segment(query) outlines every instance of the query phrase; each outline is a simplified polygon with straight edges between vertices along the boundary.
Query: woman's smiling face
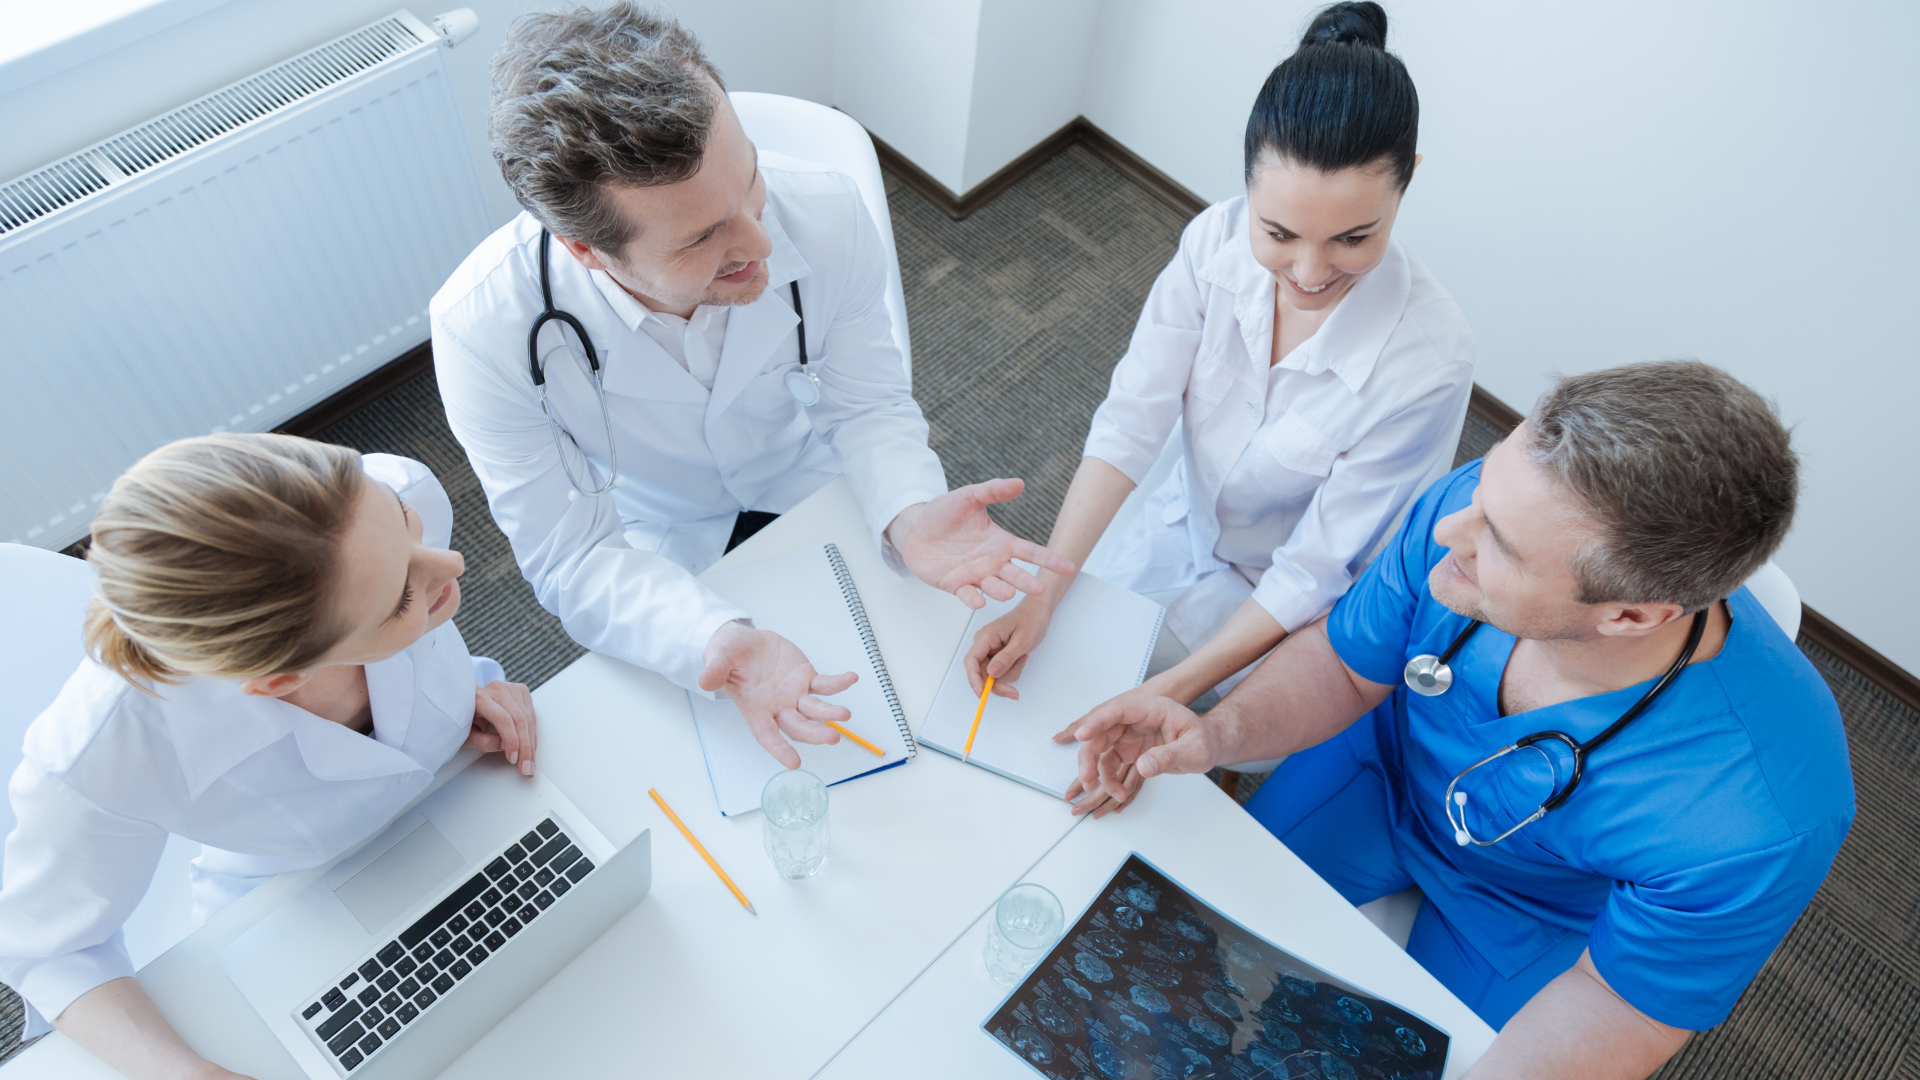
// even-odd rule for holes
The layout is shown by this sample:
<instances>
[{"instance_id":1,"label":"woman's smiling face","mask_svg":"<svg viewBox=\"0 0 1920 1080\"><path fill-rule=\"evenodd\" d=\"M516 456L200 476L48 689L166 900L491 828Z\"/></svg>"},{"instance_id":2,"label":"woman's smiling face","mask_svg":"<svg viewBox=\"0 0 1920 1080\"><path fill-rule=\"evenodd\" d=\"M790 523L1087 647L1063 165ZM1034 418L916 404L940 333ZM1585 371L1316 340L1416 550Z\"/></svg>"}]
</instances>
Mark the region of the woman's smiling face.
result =
<instances>
[{"instance_id":1,"label":"woman's smiling face","mask_svg":"<svg viewBox=\"0 0 1920 1080\"><path fill-rule=\"evenodd\" d=\"M1322 311L1334 305L1363 276L1383 260L1403 191L1387 161L1328 173L1265 152L1255 166L1248 187L1251 242L1254 258L1276 278L1281 302L1299 311Z\"/></svg>"}]
</instances>

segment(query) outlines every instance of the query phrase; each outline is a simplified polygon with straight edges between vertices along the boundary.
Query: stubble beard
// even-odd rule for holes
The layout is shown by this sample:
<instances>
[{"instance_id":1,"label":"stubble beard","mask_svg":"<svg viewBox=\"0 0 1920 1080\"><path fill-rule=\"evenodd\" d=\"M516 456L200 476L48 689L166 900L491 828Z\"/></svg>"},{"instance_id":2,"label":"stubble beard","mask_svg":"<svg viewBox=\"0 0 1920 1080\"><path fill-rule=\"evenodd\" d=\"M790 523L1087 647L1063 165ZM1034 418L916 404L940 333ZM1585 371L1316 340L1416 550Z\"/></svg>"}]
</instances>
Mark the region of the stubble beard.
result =
<instances>
[{"instance_id":1,"label":"stubble beard","mask_svg":"<svg viewBox=\"0 0 1920 1080\"><path fill-rule=\"evenodd\" d=\"M698 303L702 306L743 306L755 302L765 293L770 276L764 259L755 276L743 285L735 287L730 292L724 293L710 286Z\"/></svg>"}]
</instances>

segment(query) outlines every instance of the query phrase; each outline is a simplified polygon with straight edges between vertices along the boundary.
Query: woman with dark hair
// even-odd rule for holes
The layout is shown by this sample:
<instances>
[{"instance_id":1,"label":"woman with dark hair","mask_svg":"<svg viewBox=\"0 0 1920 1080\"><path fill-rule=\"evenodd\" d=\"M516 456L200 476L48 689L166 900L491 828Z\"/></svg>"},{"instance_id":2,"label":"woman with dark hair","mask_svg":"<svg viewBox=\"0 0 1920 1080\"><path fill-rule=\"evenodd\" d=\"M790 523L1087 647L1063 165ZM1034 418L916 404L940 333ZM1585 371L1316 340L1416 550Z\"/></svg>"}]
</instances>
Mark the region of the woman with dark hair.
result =
<instances>
[{"instance_id":1,"label":"woman with dark hair","mask_svg":"<svg viewBox=\"0 0 1920 1080\"><path fill-rule=\"evenodd\" d=\"M1171 602L1154 672L1136 692L1191 703L1218 686L1221 693L1287 634L1309 623L1343 594L1420 489L1448 468L1471 389L1472 335L1458 306L1427 270L1391 238L1397 211L1417 165L1418 98L1404 64L1385 49L1387 18L1378 3L1335 3L1317 14L1296 52L1272 71L1254 102L1244 141L1247 195L1211 206L1186 227L1178 252L1152 288L1126 354L1118 363L1048 546L1100 577ZM1025 657L1041 640L1072 579L1042 570L1050 585L979 631L967 658L975 692L991 674L995 691L1014 697ZM1088 562L1101 535L1184 421L1184 460L1146 501L1144 513ZM1099 809L1099 796L1076 811Z\"/></svg>"}]
</instances>

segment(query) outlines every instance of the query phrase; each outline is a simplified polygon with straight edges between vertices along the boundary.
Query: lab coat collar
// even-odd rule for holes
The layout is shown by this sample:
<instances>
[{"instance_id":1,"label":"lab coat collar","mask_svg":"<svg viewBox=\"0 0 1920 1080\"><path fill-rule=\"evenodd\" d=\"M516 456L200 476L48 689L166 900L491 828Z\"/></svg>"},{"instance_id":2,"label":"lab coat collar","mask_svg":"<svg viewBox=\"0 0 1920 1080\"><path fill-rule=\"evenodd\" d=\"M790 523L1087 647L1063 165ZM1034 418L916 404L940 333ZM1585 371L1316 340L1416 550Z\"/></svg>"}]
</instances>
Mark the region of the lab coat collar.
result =
<instances>
[{"instance_id":1,"label":"lab coat collar","mask_svg":"<svg viewBox=\"0 0 1920 1080\"><path fill-rule=\"evenodd\" d=\"M734 310L730 315L709 408L716 412L727 407L762 370L768 354L793 331L800 319L793 309L789 284L809 275L811 270L784 229L771 199L764 210L762 221L773 246L767 261L769 277L767 288L756 301ZM812 340L821 341L818 322Z\"/></svg>"},{"instance_id":2,"label":"lab coat collar","mask_svg":"<svg viewBox=\"0 0 1920 1080\"><path fill-rule=\"evenodd\" d=\"M763 225L768 231L772 249L767 260L769 271L768 293L791 282L808 276L812 271L784 229L774 202L770 199L765 207L762 218Z\"/></svg>"},{"instance_id":3,"label":"lab coat collar","mask_svg":"<svg viewBox=\"0 0 1920 1080\"><path fill-rule=\"evenodd\" d=\"M641 333L642 323L654 314L630 294L604 270L590 270L589 277L595 287L608 304L616 317L634 334Z\"/></svg>"},{"instance_id":4,"label":"lab coat collar","mask_svg":"<svg viewBox=\"0 0 1920 1080\"><path fill-rule=\"evenodd\" d=\"M1411 265L1397 240L1390 239L1383 261L1352 287L1317 333L1285 357L1279 366L1316 374L1331 370L1356 394L1362 390L1398 322L1411 292ZM1253 365L1264 373L1271 353L1276 282L1272 274L1253 257L1244 201L1235 223L1235 234L1196 271L1197 278L1234 293L1234 314Z\"/></svg>"},{"instance_id":5,"label":"lab coat collar","mask_svg":"<svg viewBox=\"0 0 1920 1080\"><path fill-rule=\"evenodd\" d=\"M160 713L175 746L190 798L198 798L219 778L251 756L292 735L307 767L320 780L343 780L410 772L423 767L400 749L410 725L416 687L411 657L404 653L366 668L376 716L374 740L277 699L242 695L233 681L200 678L178 687L155 687L171 706Z\"/></svg>"},{"instance_id":6,"label":"lab coat collar","mask_svg":"<svg viewBox=\"0 0 1920 1080\"><path fill-rule=\"evenodd\" d=\"M1275 281L1270 272L1257 261L1252 253L1246 203L1243 196L1231 225L1233 233L1196 272L1198 279L1233 293L1233 312L1254 370L1265 372L1271 352ZM1262 377L1254 385L1265 385Z\"/></svg>"},{"instance_id":7,"label":"lab coat collar","mask_svg":"<svg viewBox=\"0 0 1920 1080\"><path fill-rule=\"evenodd\" d=\"M1355 283L1316 333L1282 360L1281 367L1297 367L1309 375L1331 370L1356 394L1361 391L1404 312L1411 293L1411 267L1398 241L1390 239L1387 252L1380 264Z\"/></svg>"},{"instance_id":8,"label":"lab coat collar","mask_svg":"<svg viewBox=\"0 0 1920 1080\"><path fill-rule=\"evenodd\" d=\"M758 363L797 322L785 287L811 271L783 227L773 204L768 202L761 221L769 233L772 249L767 260L769 283L759 300L731 311L712 394L640 328L654 314L603 271L590 271L590 279L611 312L630 331L615 357L607 342L595 340L605 369L604 384L610 393L633 397L694 402L708 399L711 408L724 408L758 372Z\"/></svg>"},{"instance_id":9,"label":"lab coat collar","mask_svg":"<svg viewBox=\"0 0 1920 1080\"><path fill-rule=\"evenodd\" d=\"M246 759L292 733L289 714L302 711L275 699L243 695L237 683L224 680L198 679L182 685L153 687L169 705L159 712L178 754L178 761L191 798L197 799L221 776Z\"/></svg>"}]
</instances>

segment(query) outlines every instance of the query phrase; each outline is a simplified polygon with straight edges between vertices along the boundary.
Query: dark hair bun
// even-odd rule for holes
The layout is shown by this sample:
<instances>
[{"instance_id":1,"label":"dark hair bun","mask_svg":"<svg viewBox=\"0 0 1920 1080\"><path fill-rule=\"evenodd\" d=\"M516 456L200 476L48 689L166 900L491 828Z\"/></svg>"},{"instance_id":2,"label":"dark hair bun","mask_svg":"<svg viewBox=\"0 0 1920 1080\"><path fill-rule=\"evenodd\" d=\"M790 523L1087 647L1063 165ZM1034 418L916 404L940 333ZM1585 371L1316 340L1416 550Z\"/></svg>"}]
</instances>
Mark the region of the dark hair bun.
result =
<instances>
[{"instance_id":1,"label":"dark hair bun","mask_svg":"<svg viewBox=\"0 0 1920 1080\"><path fill-rule=\"evenodd\" d=\"M1389 20L1383 8L1371 0L1360 2L1343 2L1330 5L1316 15L1301 41L1301 47L1319 44L1357 44L1385 50Z\"/></svg>"},{"instance_id":2,"label":"dark hair bun","mask_svg":"<svg viewBox=\"0 0 1920 1080\"><path fill-rule=\"evenodd\" d=\"M1403 191L1414 171L1419 109L1417 92L1403 62L1385 49L1388 16L1377 2L1341 2L1318 11L1298 50L1273 69L1256 99L1249 118L1244 147L1247 180L1251 185L1257 164L1270 152L1287 162L1312 167L1324 173L1379 164L1390 167Z\"/></svg>"}]
</instances>

